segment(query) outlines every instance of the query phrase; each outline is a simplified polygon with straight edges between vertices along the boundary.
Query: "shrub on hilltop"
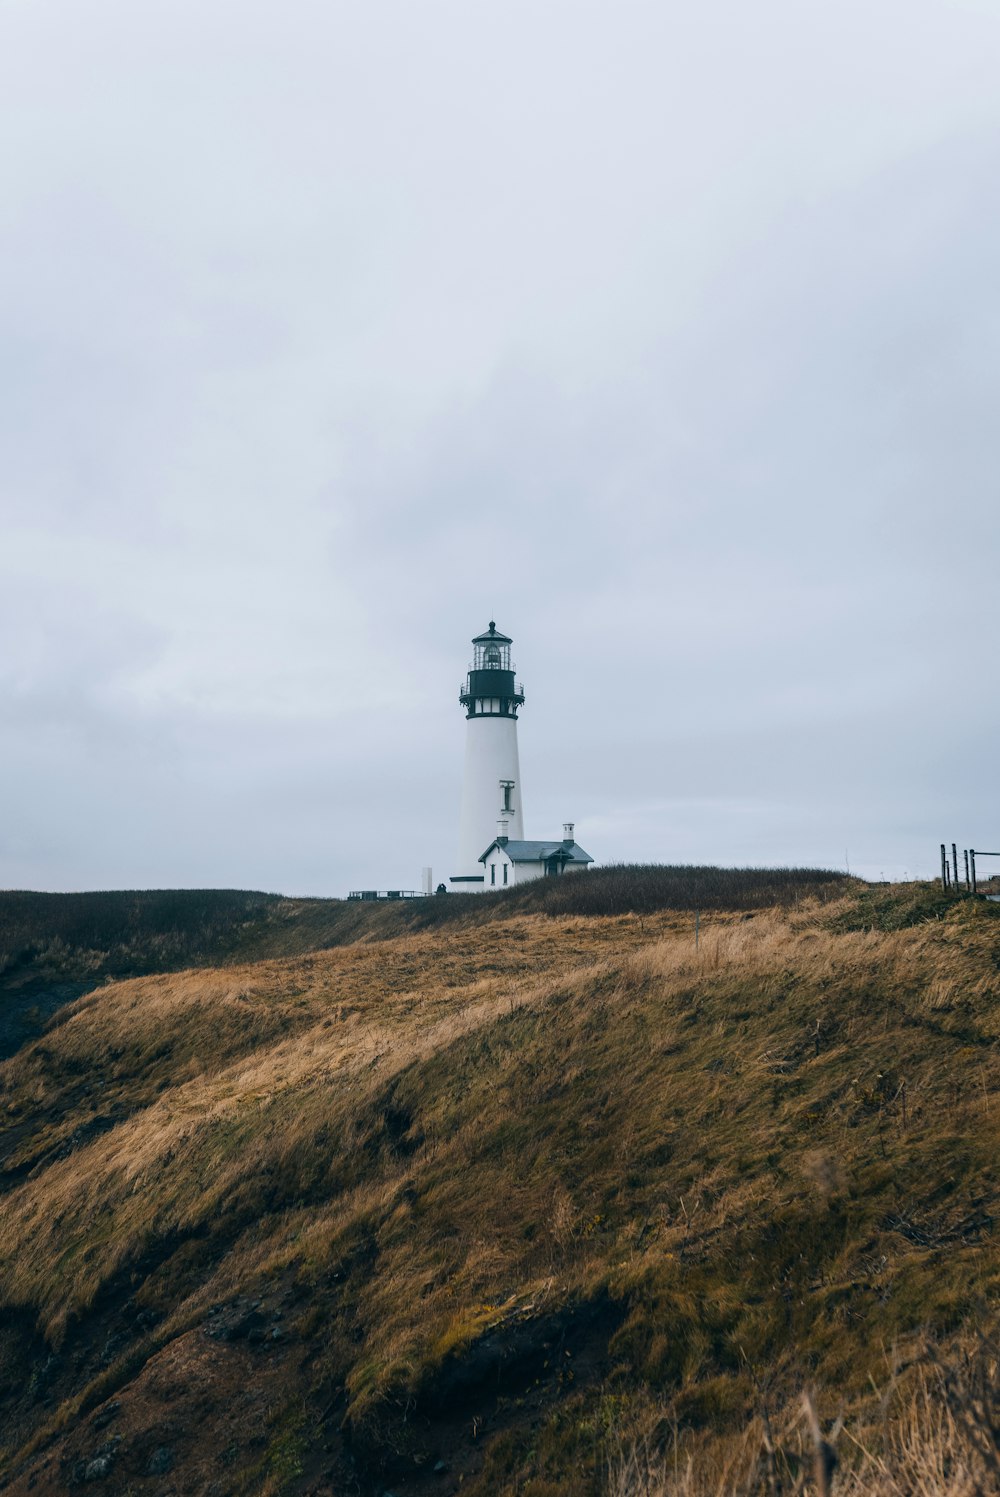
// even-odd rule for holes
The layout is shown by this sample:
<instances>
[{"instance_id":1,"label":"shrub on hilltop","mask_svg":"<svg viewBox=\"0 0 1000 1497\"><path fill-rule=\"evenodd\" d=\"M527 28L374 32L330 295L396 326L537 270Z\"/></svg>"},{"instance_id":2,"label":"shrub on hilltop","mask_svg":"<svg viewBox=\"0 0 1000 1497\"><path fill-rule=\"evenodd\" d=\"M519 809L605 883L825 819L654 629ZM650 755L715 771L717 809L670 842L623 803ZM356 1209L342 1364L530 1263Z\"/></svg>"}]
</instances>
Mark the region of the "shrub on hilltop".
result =
<instances>
[{"instance_id":1,"label":"shrub on hilltop","mask_svg":"<svg viewBox=\"0 0 1000 1497\"><path fill-rule=\"evenodd\" d=\"M500 893L507 909L534 910L552 915L610 916L631 913L642 914L662 910L749 911L776 906L789 906L809 898L824 900L838 897L859 882L837 871L798 868L729 868L703 865L612 864L589 870L531 882Z\"/></svg>"}]
</instances>

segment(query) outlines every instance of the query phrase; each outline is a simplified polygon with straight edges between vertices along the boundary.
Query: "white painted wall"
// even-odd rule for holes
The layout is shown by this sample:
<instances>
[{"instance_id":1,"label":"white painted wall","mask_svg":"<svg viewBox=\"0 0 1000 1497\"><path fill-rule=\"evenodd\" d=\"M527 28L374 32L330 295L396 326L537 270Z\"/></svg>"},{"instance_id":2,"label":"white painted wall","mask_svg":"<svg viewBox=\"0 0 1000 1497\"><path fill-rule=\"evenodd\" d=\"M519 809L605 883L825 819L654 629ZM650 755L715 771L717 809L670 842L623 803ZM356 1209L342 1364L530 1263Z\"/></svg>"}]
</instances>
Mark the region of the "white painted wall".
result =
<instances>
[{"instance_id":1,"label":"white painted wall","mask_svg":"<svg viewBox=\"0 0 1000 1497\"><path fill-rule=\"evenodd\" d=\"M485 872L484 888L488 891L492 889L500 889L513 886L516 881L516 867L506 855L495 849L484 866ZM504 882L504 871L506 867L507 882Z\"/></svg>"},{"instance_id":2,"label":"white painted wall","mask_svg":"<svg viewBox=\"0 0 1000 1497\"><path fill-rule=\"evenodd\" d=\"M458 864L452 875L482 875L484 866L478 860L495 836L502 803L501 780L514 780L513 809L508 815L509 826L508 835L513 839L524 839L523 812L517 738L517 719L498 715L468 718L460 822ZM488 887L484 884L463 886L472 890ZM452 886L461 891L462 884Z\"/></svg>"},{"instance_id":3,"label":"white painted wall","mask_svg":"<svg viewBox=\"0 0 1000 1497\"><path fill-rule=\"evenodd\" d=\"M484 890L501 889L533 880L545 875L545 864L541 861L513 863L504 851L495 848L485 863L479 866L485 869ZM506 864L507 870L507 884L503 880L503 868ZM496 870L495 879L491 876L491 870L494 866Z\"/></svg>"}]
</instances>

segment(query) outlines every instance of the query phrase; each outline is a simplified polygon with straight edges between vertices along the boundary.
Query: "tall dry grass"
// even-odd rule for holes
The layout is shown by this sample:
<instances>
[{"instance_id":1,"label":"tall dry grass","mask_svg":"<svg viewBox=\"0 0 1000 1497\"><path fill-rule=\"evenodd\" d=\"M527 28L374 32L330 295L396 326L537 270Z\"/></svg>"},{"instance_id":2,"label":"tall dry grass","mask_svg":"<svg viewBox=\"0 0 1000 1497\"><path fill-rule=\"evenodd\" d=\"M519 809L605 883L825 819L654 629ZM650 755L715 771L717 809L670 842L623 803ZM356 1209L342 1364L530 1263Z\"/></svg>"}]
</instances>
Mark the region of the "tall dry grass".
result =
<instances>
[{"instance_id":1,"label":"tall dry grass","mask_svg":"<svg viewBox=\"0 0 1000 1497\"><path fill-rule=\"evenodd\" d=\"M870 1409L858 1433L842 1415L824 1426L807 1392L779 1417L757 1414L739 1434L727 1439L685 1441L676 1428L663 1430L654 1417L640 1439L609 1439L606 1458L605 1497L797 1497L809 1491L819 1497L990 1497L1000 1489L1000 1392L997 1347L981 1335L970 1348L955 1351L947 1364L929 1349L900 1392L894 1381L880 1397L881 1422L873 1424Z\"/></svg>"}]
</instances>

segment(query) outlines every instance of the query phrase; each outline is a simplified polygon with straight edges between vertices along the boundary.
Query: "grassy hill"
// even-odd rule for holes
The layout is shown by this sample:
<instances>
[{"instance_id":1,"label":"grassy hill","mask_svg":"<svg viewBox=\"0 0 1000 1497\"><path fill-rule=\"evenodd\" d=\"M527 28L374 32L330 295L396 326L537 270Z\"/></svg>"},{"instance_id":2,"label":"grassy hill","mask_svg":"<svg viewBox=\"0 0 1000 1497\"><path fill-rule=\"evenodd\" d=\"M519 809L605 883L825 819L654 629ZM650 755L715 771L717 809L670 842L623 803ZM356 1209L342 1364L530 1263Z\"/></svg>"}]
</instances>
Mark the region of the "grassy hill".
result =
<instances>
[{"instance_id":1,"label":"grassy hill","mask_svg":"<svg viewBox=\"0 0 1000 1497\"><path fill-rule=\"evenodd\" d=\"M294 899L255 891L207 890L104 891L69 894L0 890L0 1058L13 1054L59 1007L111 979L305 953L473 918L489 921L507 918L513 909L583 914L677 907L725 908L736 899L745 907L796 897L803 889L835 887L840 875L804 870L722 870L714 868L619 868L603 869L596 881L528 887L488 896L472 895L371 904L332 899Z\"/></svg>"},{"instance_id":2,"label":"grassy hill","mask_svg":"<svg viewBox=\"0 0 1000 1497\"><path fill-rule=\"evenodd\" d=\"M371 908L243 894L157 947L167 915L124 926L112 906L181 896L103 896L106 923L49 929L70 953L103 952L102 980L130 960L149 974L105 982L67 1007L0 1068L0 1422L6 1490L206 1493L635 1494L796 1490L815 1453L801 1394L811 1388L823 1429L840 1416L841 1491L995 1491L994 1354L984 1342L1000 1283L995 1231L1000 1114L1000 907L914 887L870 888L831 874L609 869L520 891ZM41 934L1 899L0 931L20 930L8 974L51 959L24 955ZM174 969L196 951L215 965Z\"/></svg>"}]
</instances>

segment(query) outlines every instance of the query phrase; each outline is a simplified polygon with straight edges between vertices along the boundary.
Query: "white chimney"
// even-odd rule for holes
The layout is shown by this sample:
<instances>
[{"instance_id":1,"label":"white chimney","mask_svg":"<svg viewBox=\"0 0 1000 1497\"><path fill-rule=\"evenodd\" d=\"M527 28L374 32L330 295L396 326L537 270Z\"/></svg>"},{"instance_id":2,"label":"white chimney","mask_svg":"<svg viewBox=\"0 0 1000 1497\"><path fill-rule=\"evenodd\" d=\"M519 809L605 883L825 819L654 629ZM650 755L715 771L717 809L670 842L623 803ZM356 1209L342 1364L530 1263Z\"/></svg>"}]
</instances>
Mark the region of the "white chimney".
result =
<instances>
[{"instance_id":1,"label":"white chimney","mask_svg":"<svg viewBox=\"0 0 1000 1497\"><path fill-rule=\"evenodd\" d=\"M575 824L572 822L563 823L564 842L568 845L573 843L574 839L574 828Z\"/></svg>"},{"instance_id":2,"label":"white chimney","mask_svg":"<svg viewBox=\"0 0 1000 1497\"><path fill-rule=\"evenodd\" d=\"M502 816L498 818L497 827L497 839L503 842L507 842L508 834L509 818Z\"/></svg>"}]
</instances>

